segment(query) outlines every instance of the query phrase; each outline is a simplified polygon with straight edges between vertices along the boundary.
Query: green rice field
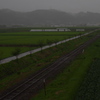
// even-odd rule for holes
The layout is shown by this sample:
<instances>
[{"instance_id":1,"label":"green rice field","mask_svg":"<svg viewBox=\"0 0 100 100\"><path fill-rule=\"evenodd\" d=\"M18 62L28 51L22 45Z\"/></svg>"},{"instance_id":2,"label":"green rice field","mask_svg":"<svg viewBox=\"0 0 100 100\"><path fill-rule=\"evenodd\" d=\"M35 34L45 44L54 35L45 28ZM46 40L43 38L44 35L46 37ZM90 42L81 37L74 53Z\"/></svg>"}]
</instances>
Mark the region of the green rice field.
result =
<instances>
[{"instance_id":1,"label":"green rice field","mask_svg":"<svg viewBox=\"0 0 100 100\"><path fill-rule=\"evenodd\" d=\"M14 33L0 33L0 44L30 44L34 43L37 44L39 40L42 40L45 44L47 39L54 41L53 40L57 39L58 40L62 40L66 38L66 39L70 37L72 37L76 35L78 35L83 33L85 32L18 32Z\"/></svg>"},{"instance_id":2,"label":"green rice field","mask_svg":"<svg viewBox=\"0 0 100 100\"><path fill-rule=\"evenodd\" d=\"M79 35L84 33L86 32L15 32L13 33L0 33L0 44L3 45L32 45L30 44L39 45L41 43L43 44L41 45L45 45L49 44L47 42L48 40L52 43L66 39L73 37L77 35ZM30 47L32 48L28 47L18 47L14 46L16 47L12 46L14 47L0 47L0 53L2 54L0 59L6 58L7 57L12 56L11 53L17 48L18 48L22 51L20 53L28 51L32 49L34 49L37 47Z\"/></svg>"}]
</instances>

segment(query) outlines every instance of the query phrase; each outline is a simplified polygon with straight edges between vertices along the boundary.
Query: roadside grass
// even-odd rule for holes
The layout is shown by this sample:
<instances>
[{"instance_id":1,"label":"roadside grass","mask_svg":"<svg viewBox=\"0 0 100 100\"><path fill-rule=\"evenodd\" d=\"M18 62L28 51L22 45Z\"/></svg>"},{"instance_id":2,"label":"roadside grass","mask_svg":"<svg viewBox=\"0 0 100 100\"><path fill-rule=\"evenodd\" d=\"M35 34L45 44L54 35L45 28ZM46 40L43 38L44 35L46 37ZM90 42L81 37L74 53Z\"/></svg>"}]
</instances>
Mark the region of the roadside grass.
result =
<instances>
[{"instance_id":1,"label":"roadside grass","mask_svg":"<svg viewBox=\"0 0 100 100\"><path fill-rule=\"evenodd\" d=\"M41 51L32 55L31 56L33 57L30 57L30 55L20 59L19 63L16 62L16 60L6 64L2 65L0 65L0 69L1 75L0 75L3 79L0 80L0 92L7 88L8 88L18 82L25 79L26 77L30 76L30 74L34 73L40 69L49 65L52 63L62 55L62 49L61 51L57 49L60 47L53 47L52 49L51 47L49 51L49 49L47 50L43 50L41 54Z\"/></svg>"},{"instance_id":2,"label":"roadside grass","mask_svg":"<svg viewBox=\"0 0 100 100\"><path fill-rule=\"evenodd\" d=\"M21 58L20 60L19 58L19 63L16 62L16 60L6 64L0 65L0 74L1 72L0 77L1 78L0 82L1 86L0 84L0 91L3 91L8 88L12 86L12 84L14 85L18 82L20 82L20 80L24 80L25 78L29 76L33 73L42 68L47 66L55 61L55 60L63 55L64 55L72 50L89 39L92 37L85 36L80 39L81 38L79 38L75 40L70 41L50 48L36 53L30 56L31 55Z\"/></svg>"},{"instance_id":3,"label":"roadside grass","mask_svg":"<svg viewBox=\"0 0 100 100\"><path fill-rule=\"evenodd\" d=\"M100 76L99 78L100 74L100 58L95 58L89 69L88 73L86 75L79 89L77 94L76 95L75 100L99 100L100 98Z\"/></svg>"},{"instance_id":4,"label":"roadside grass","mask_svg":"<svg viewBox=\"0 0 100 100\"><path fill-rule=\"evenodd\" d=\"M45 96L44 90L41 90L36 96L32 96L34 97L30 100L74 100L75 97L77 93L79 88L83 81L85 76L86 76L92 62L93 62L94 58L100 58L100 40L97 40L97 41L86 48L84 53L78 56L69 66L65 65L66 67L63 72L58 75L53 81L48 84L48 86L46 86L46 90L47 94ZM97 46L95 45L99 45L99 47ZM82 98L81 100L83 100Z\"/></svg>"},{"instance_id":5,"label":"roadside grass","mask_svg":"<svg viewBox=\"0 0 100 100\"><path fill-rule=\"evenodd\" d=\"M90 64L88 72L86 74L84 79L83 80L82 84L81 84L75 97L75 100L84 100L82 99L87 100L99 100L100 98L100 76L99 78L100 74L100 40L96 40L98 41L93 44L95 45L92 45L92 48L94 49L90 50L90 53L94 56L92 57L91 55L92 60L91 64Z\"/></svg>"}]
</instances>

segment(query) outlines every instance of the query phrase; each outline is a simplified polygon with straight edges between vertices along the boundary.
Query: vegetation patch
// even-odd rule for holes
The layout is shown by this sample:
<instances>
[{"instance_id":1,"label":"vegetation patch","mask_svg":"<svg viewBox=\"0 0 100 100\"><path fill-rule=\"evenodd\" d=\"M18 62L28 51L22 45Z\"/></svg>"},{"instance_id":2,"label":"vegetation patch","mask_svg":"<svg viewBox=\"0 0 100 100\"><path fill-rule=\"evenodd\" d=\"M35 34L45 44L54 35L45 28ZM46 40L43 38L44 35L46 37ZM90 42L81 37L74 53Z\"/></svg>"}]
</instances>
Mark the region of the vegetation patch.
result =
<instances>
[{"instance_id":1,"label":"vegetation patch","mask_svg":"<svg viewBox=\"0 0 100 100\"><path fill-rule=\"evenodd\" d=\"M93 63L92 63L88 72L83 82L80 87L77 95L75 99L76 100L99 100L100 96L100 57L99 59L97 58L95 59L94 59Z\"/></svg>"},{"instance_id":2,"label":"vegetation patch","mask_svg":"<svg viewBox=\"0 0 100 100\"><path fill-rule=\"evenodd\" d=\"M43 47L45 45L49 45L53 43L57 43L59 41L67 39L73 37L77 35L83 34L85 32L16 32L12 33L0 33L0 54L2 51L2 54L0 59L1 59L12 56L12 52L17 48L20 49L20 53L21 53L32 50L34 49Z\"/></svg>"},{"instance_id":3,"label":"vegetation patch","mask_svg":"<svg viewBox=\"0 0 100 100\"><path fill-rule=\"evenodd\" d=\"M95 78L95 74L94 76L91 72L91 76L88 72L92 69L90 68L92 61L93 63L95 58L99 58L99 63L100 61L100 47L95 45L100 45L100 40L98 40L92 44L86 49L85 49L84 53L83 53L75 59L69 66L64 65L66 66L66 67L62 73L56 77L55 78L46 88L46 90L47 94L45 96L44 90L41 90L36 96L31 99L32 100L75 100L76 95L79 90L79 94L77 98L76 99L77 100L95 100L93 99L92 99L92 92L96 97L95 92L92 91L92 86L95 86L95 85L94 85L90 82L87 83L91 83L87 85L86 80L85 82L84 79L85 76L86 78L85 80L88 78L90 81L93 81L94 82L93 83L97 84L96 80L95 82L96 78L94 81L92 80L92 79L93 75L94 77L93 79ZM89 91L86 92L87 88L88 88L90 92L91 90L91 94L87 97L90 97L91 96L91 98L91 99L87 98L89 99L84 99L84 96L87 96L87 92ZM97 67L94 66L95 67L93 71L97 76L97 72L94 71L97 70L98 70ZM78 88L82 85L81 84L86 84L81 86L83 86L84 90ZM100 93L99 90L100 90L99 88L97 89L98 93ZM87 72L90 76L90 77L87 76ZM91 89L87 87L90 85ZM98 85L99 87L99 82L97 86L96 84L96 88ZM82 93L85 92L85 95ZM95 61L95 65L97 64ZM98 73L100 73L99 70ZM82 90L83 92L80 91ZM94 99L97 100L99 99ZM99 65L98 67L99 68ZM80 99L77 99L78 98Z\"/></svg>"},{"instance_id":4,"label":"vegetation patch","mask_svg":"<svg viewBox=\"0 0 100 100\"><path fill-rule=\"evenodd\" d=\"M30 54L30 55L14 61L12 61L9 63L4 64L0 65L0 82L1 86L0 87L0 91L3 91L8 88L20 81L23 80L31 75L40 69L44 67L48 66L52 63L57 59L62 56L68 53L72 50L76 48L81 44L82 44L86 41L93 37L96 34L92 33L94 34L90 34L89 36L85 36L81 38L76 39L65 43L63 43L54 47L49 48L45 50L43 50L34 54ZM61 88L60 90L56 90L58 91L62 90ZM94 46L97 47L99 46ZM70 72L69 70L68 72ZM56 94L56 91L55 92Z\"/></svg>"}]
</instances>

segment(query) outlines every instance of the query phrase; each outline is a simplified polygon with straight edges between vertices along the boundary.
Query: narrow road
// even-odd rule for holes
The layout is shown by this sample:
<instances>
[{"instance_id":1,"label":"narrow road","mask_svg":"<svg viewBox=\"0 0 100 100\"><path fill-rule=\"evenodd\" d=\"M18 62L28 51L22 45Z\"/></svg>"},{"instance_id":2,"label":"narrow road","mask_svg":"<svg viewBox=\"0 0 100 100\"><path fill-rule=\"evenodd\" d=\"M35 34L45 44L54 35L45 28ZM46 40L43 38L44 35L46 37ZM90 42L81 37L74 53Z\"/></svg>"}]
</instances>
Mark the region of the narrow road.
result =
<instances>
[{"instance_id":1,"label":"narrow road","mask_svg":"<svg viewBox=\"0 0 100 100\"><path fill-rule=\"evenodd\" d=\"M80 35L75 37L70 38L62 41L60 41L57 43L56 44L54 43L49 46L48 45L43 47L42 46L42 50L52 47L59 44L64 43L71 40L78 38L81 38L79 37L84 36L87 35L96 31L96 30L89 32L81 35L81 36ZM29 51L23 53L18 55L18 58L21 58L25 56L30 55L31 52L31 54L41 51L41 48L39 48ZM9 57L1 60L0 63L1 64L3 64L11 61L16 59L16 57L14 56L10 57Z\"/></svg>"}]
</instances>

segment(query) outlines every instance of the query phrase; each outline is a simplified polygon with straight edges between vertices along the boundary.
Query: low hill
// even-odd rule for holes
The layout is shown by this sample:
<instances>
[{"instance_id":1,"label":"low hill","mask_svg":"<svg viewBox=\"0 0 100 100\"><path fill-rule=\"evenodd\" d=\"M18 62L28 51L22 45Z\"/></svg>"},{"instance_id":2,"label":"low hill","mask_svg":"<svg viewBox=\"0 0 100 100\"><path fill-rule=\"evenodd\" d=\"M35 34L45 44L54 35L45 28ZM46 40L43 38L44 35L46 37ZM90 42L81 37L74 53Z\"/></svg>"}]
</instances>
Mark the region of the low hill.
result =
<instances>
[{"instance_id":1,"label":"low hill","mask_svg":"<svg viewBox=\"0 0 100 100\"><path fill-rule=\"evenodd\" d=\"M1 9L0 12L0 25L14 25L18 24L22 25L20 24L25 25L45 25L43 24L51 25L58 24L56 25L61 24L80 24L93 23L91 24L99 23L100 21L100 13L85 12L81 12L76 14L73 14L61 11L55 10L37 10L29 12L19 12L8 9Z\"/></svg>"}]
</instances>

